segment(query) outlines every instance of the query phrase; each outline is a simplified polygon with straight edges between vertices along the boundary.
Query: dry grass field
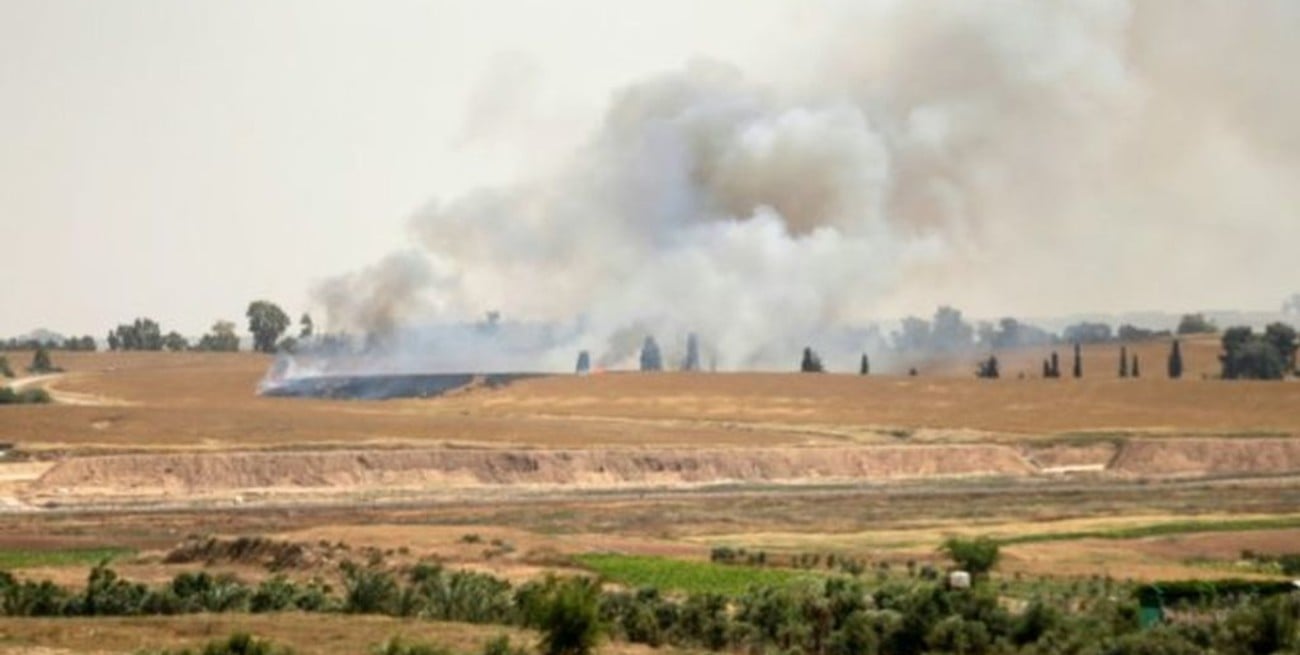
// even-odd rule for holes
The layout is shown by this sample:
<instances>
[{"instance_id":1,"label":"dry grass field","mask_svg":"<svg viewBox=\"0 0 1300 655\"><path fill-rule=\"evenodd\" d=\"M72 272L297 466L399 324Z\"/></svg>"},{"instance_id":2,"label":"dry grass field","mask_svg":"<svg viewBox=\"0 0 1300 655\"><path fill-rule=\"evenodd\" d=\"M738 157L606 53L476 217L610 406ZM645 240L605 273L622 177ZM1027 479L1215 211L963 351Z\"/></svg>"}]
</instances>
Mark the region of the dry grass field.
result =
<instances>
[{"instance_id":1,"label":"dry grass field","mask_svg":"<svg viewBox=\"0 0 1300 655\"><path fill-rule=\"evenodd\" d=\"M120 547L114 566L130 578L159 584L179 572L199 568L256 581L268 572L245 562L166 564L163 556L190 535L257 535L289 543L338 543L407 563L428 559L521 582L549 571L588 571L587 557L611 554L703 564L716 545L762 550L779 559L824 552L877 564L940 563L939 544L950 535L991 535L1006 542L999 575L1069 580L1101 575L1134 580L1267 576L1238 561L1243 550L1282 555L1300 547L1300 383L1214 381L1216 342L1204 339L1184 344L1190 374L1175 382L1162 375L1167 343L1134 346L1145 367L1143 379L1116 379L1117 347L1084 348L1085 379L1039 380L1040 349L1002 354L1002 380L976 380L967 361L924 363L919 377L750 373L614 373L529 379L498 388L475 387L438 398L371 402L257 397L255 389L271 359L248 353L55 353L66 374L44 381L56 404L1 408L0 442L14 443L19 456L0 461L0 548L19 577L81 585L93 561L26 556ZM471 652L500 629L377 618L289 614L273 617L234 615L142 619L0 620L0 653L131 652L145 646L194 645L237 628L275 638L304 652L360 652L398 632ZM338 575L324 563L293 575ZM603 653L641 652L624 644L607 644Z\"/></svg>"},{"instance_id":2,"label":"dry grass field","mask_svg":"<svg viewBox=\"0 0 1300 655\"><path fill-rule=\"evenodd\" d=\"M473 443L550 448L600 446L772 446L816 443L887 442L904 433L917 440L959 441L1020 440L1072 433L1290 436L1300 432L1300 384L1206 381L1216 362L1217 342L1203 339L1186 343L1187 377L1175 382L1163 378L1166 343L1143 343L1132 348L1146 363L1144 379L1117 380L1115 346L1084 348L1085 379L1041 380L1034 371L1044 352L1040 348L1003 354L1003 380L975 380L965 362L938 364L918 377L773 374L606 374L583 377L559 376L521 381L500 389L479 388L437 399L372 402L261 398L254 392L271 359L253 354L145 353L65 353L55 359L69 371L50 386L72 404L7 408L0 440L19 443L25 450L150 449L229 449ZM1015 377L1021 367L1030 373L1026 380Z\"/></svg>"}]
</instances>

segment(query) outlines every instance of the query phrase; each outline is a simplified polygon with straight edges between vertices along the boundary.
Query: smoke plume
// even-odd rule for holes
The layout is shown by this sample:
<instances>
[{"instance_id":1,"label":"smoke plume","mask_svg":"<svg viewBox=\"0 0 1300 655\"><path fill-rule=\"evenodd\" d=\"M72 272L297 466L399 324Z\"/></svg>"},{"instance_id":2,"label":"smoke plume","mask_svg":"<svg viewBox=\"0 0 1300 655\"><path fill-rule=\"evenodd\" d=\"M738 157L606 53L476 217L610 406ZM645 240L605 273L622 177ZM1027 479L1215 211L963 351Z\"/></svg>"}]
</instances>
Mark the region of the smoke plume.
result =
<instances>
[{"instance_id":1,"label":"smoke plume","mask_svg":"<svg viewBox=\"0 0 1300 655\"><path fill-rule=\"evenodd\" d=\"M862 328L874 320L946 301L1012 313L1032 296L1031 312L1067 312L1116 303L1194 307L1207 285L1230 286L1292 270L1294 257L1260 257L1257 248L1300 239L1300 84L1293 71L1300 54L1300 5L1290 2L970 2L923 0L848 7L809 20L809 42L792 46L787 70L753 72L706 59L614 91L602 122L571 158L523 183L433 202L411 219L416 249L318 287L331 329L387 336L407 356L419 352L423 366L570 370L578 350L589 349L601 366L632 366L643 338L655 334L669 363L682 361L691 332L721 368L793 368L804 345L815 344L831 368L852 369L876 333ZM489 336L472 323L492 310L510 319Z\"/></svg>"}]
</instances>

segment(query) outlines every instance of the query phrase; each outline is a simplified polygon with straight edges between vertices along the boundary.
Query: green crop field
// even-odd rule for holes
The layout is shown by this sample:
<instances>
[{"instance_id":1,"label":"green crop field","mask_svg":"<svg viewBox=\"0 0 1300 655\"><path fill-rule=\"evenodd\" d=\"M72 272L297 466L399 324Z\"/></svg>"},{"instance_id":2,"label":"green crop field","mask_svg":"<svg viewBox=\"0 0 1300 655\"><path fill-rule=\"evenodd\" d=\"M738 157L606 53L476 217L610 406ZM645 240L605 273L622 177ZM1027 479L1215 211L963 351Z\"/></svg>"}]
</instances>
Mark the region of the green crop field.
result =
<instances>
[{"instance_id":1,"label":"green crop field","mask_svg":"<svg viewBox=\"0 0 1300 655\"><path fill-rule=\"evenodd\" d=\"M657 557L611 554L586 554L577 556L578 563L602 576L605 580L630 587L653 587L661 590L691 593L719 593L727 595L738 595L753 585L783 585L801 580L816 579L827 574L740 565L728 565Z\"/></svg>"},{"instance_id":2,"label":"green crop field","mask_svg":"<svg viewBox=\"0 0 1300 655\"><path fill-rule=\"evenodd\" d=\"M97 548L81 548L54 550L0 549L0 570L36 567L47 567L91 565L104 561L108 561L133 554L133 550L117 547L101 547Z\"/></svg>"},{"instance_id":3,"label":"green crop field","mask_svg":"<svg viewBox=\"0 0 1300 655\"><path fill-rule=\"evenodd\" d=\"M1100 539L1121 540L1185 534L1215 532L1232 532L1286 529L1300 527L1300 516L1281 516L1277 517L1255 518L1232 520L1186 520L1165 522L1138 526L1105 530L1026 534L1001 539L1000 543L1006 545L1058 541L1070 541L1082 539Z\"/></svg>"}]
</instances>

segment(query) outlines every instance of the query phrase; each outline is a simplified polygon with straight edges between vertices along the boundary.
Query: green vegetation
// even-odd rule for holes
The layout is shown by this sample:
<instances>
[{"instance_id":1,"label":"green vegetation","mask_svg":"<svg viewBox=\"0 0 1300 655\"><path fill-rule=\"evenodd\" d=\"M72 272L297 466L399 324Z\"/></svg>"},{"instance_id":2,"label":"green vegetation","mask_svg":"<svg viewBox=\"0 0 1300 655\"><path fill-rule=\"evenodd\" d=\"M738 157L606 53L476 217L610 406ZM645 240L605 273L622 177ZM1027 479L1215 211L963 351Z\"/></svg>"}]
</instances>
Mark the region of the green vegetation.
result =
<instances>
[{"instance_id":1,"label":"green vegetation","mask_svg":"<svg viewBox=\"0 0 1300 655\"><path fill-rule=\"evenodd\" d=\"M137 318L132 323L119 325L107 335L107 340L110 350L135 351L161 351L164 346L164 338L160 325L154 320L147 318Z\"/></svg>"},{"instance_id":2,"label":"green vegetation","mask_svg":"<svg viewBox=\"0 0 1300 655\"><path fill-rule=\"evenodd\" d=\"M408 642L399 637L392 637L372 650L373 655L451 655L451 651L445 648L434 644L422 642Z\"/></svg>"},{"instance_id":3,"label":"green vegetation","mask_svg":"<svg viewBox=\"0 0 1300 655\"><path fill-rule=\"evenodd\" d=\"M969 539L951 537L944 541L940 549L951 558L957 567L968 572L973 576L986 576L996 565L1001 556L998 542L988 537L980 537Z\"/></svg>"},{"instance_id":4,"label":"green vegetation","mask_svg":"<svg viewBox=\"0 0 1300 655\"><path fill-rule=\"evenodd\" d=\"M111 561L120 558L135 555L135 550L117 547L97 547L95 548L76 548L52 550L38 549L0 549L0 570L37 567L79 566Z\"/></svg>"},{"instance_id":5,"label":"green vegetation","mask_svg":"<svg viewBox=\"0 0 1300 655\"><path fill-rule=\"evenodd\" d=\"M6 356L0 356L0 376L11 379L15 377L15 374Z\"/></svg>"},{"instance_id":6,"label":"green vegetation","mask_svg":"<svg viewBox=\"0 0 1300 655\"><path fill-rule=\"evenodd\" d=\"M551 577L547 582L545 590L533 597L539 601L535 610L530 618L543 633L540 651L545 655L590 655L604 631L600 608L602 595L600 585L597 581L587 578L572 578L561 581Z\"/></svg>"},{"instance_id":7,"label":"green vegetation","mask_svg":"<svg viewBox=\"0 0 1300 655\"><path fill-rule=\"evenodd\" d=\"M212 641L206 644L202 649L195 651L190 649L154 651L141 651L140 655L292 655L292 650L244 633L236 633L225 639ZM402 655L409 653L413 655L419 651L397 651Z\"/></svg>"},{"instance_id":8,"label":"green vegetation","mask_svg":"<svg viewBox=\"0 0 1300 655\"><path fill-rule=\"evenodd\" d=\"M52 400L49 394L46 390L38 388L28 389L16 392L11 387L0 387L0 405L13 404L47 404Z\"/></svg>"},{"instance_id":9,"label":"green vegetation","mask_svg":"<svg viewBox=\"0 0 1300 655\"><path fill-rule=\"evenodd\" d=\"M36 374L43 374L60 372L63 370L53 364L49 351L45 347L40 347L34 352L32 363L27 367L28 372Z\"/></svg>"},{"instance_id":10,"label":"green vegetation","mask_svg":"<svg viewBox=\"0 0 1300 655\"><path fill-rule=\"evenodd\" d=\"M824 366L818 354L811 347L806 347L803 352L800 368L801 372L808 373L820 373L825 372Z\"/></svg>"},{"instance_id":11,"label":"green vegetation","mask_svg":"<svg viewBox=\"0 0 1300 655\"><path fill-rule=\"evenodd\" d=\"M249 332L254 336L254 351L268 353L276 353L276 345L280 337L287 329L291 323L291 318L277 305L265 300L251 302L246 311Z\"/></svg>"},{"instance_id":12,"label":"green vegetation","mask_svg":"<svg viewBox=\"0 0 1300 655\"><path fill-rule=\"evenodd\" d=\"M1000 544L1005 545L1086 539L1122 540L1191 533L1224 532L1283 529L1300 527L1300 515L1243 519L1201 520L1183 520L1128 527L1098 530L1028 534L998 539Z\"/></svg>"},{"instance_id":13,"label":"green vegetation","mask_svg":"<svg viewBox=\"0 0 1300 655\"><path fill-rule=\"evenodd\" d=\"M630 642L719 651L800 655L1047 654L1202 653L1250 655L1295 651L1300 645L1300 596L1273 594L1291 587L1238 581L1163 583L1155 601L1176 599L1162 626L1143 630L1139 602L1152 599L1099 581L1031 586L1027 604L1009 603L1002 591L1005 582L982 579L969 589L950 589L939 583L915 579L885 581L872 587L849 577L805 577L782 584L754 584L732 597L711 590L679 596L664 596L656 589L604 592L596 581L580 578L534 580L516 588L490 576L419 566L400 577L393 571L367 570L367 584L378 596L370 605L384 614L531 627L543 632L543 654L587 655L602 633ZM74 590L47 582L20 581L0 571L0 614L8 616L128 616L247 611L257 590L231 577L186 572L164 586L151 587L119 578L110 568L93 568L84 589ZM207 645L200 654L281 653L273 644L238 635ZM344 598L324 593L327 601L306 611L357 611L350 587ZM495 640L484 647L483 655L522 655L507 642ZM398 642L388 642L394 653L426 653ZM302 591L295 583L280 578L279 588ZM740 571L740 566L717 566L722 571Z\"/></svg>"},{"instance_id":14,"label":"green vegetation","mask_svg":"<svg viewBox=\"0 0 1300 655\"><path fill-rule=\"evenodd\" d=\"M217 352L236 352L239 348L239 340L235 331L236 325L232 322L219 320L214 323L209 333L202 336L195 349L200 351Z\"/></svg>"},{"instance_id":15,"label":"green vegetation","mask_svg":"<svg viewBox=\"0 0 1300 655\"><path fill-rule=\"evenodd\" d=\"M797 580L809 578L811 574L789 570L738 565L727 565L649 556L612 554L586 554L575 557L578 563L612 582L631 587L649 587L691 593L711 592L731 596L737 595L754 585L785 585Z\"/></svg>"},{"instance_id":16,"label":"green vegetation","mask_svg":"<svg viewBox=\"0 0 1300 655\"><path fill-rule=\"evenodd\" d=\"M1295 329L1283 323L1273 323L1268 326L1263 334L1255 335L1250 327L1234 327L1225 331L1222 338L1223 353L1220 357L1223 379L1252 379L1279 380L1296 368L1297 334Z\"/></svg>"},{"instance_id":17,"label":"green vegetation","mask_svg":"<svg viewBox=\"0 0 1300 655\"><path fill-rule=\"evenodd\" d=\"M1183 315L1176 329L1176 333L1180 335L1195 334L1208 334L1217 332L1218 328L1213 322L1209 320L1201 313Z\"/></svg>"}]
</instances>

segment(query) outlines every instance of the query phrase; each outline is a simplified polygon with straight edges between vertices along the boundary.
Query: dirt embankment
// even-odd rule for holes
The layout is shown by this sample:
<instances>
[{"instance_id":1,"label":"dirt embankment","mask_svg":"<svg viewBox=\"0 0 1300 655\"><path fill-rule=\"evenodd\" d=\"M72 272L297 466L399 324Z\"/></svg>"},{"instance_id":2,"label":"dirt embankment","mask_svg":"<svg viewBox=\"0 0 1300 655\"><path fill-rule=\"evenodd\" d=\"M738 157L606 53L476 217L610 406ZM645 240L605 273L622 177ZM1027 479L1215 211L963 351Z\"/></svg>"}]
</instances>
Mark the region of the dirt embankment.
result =
<instances>
[{"instance_id":1,"label":"dirt embankment","mask_svg":"<svg viewBox=\"0 0 1300 655\"><path fill-rule=\"evenodd\" d=\"M73 458L58 463L31 486L25 494L30 500L64 498L74 502L147 497L182 498L253 492L302 493L379 493L399 491L451 491L489 488L544 489L611 489L681 487L734 483L748 484L883 481L928 477L1030 475L1035 469L1012 448L995 445L724 449L594 450L423 450L154 454Z\"/></svg>"},{"instance_id":2,"label":"dirt embankment","mask_svg":"<svg viewBox=\"0 0 1300 655\"><path fill-rule=\"evenodd\" d=\"M1300 472L1300 439L1176 439L1132 440L1124 446L1110 466L1110 470L1121 475L1148 477L1185 477L1239 475L1271 475Z\"/></svg>"}]
</instances>

